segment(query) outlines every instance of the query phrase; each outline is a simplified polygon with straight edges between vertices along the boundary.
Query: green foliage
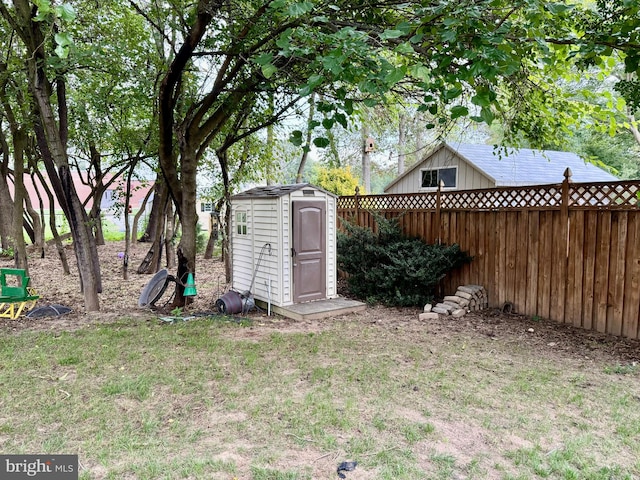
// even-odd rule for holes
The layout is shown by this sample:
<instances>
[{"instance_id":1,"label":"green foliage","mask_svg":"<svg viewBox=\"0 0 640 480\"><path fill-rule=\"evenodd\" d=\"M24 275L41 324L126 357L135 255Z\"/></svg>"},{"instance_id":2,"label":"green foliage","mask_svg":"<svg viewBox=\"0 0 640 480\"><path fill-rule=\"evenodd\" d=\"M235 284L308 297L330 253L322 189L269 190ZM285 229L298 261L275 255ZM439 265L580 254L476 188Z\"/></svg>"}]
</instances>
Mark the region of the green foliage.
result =
<instances>
[{"instance_id":1,"label":"green foliage","mask_svg":"<svg viewBox=\"0 0 640 480\"><path fill-rule=\"evenodd\" d=\"M471 257L456 244L452 245L425 244L422 240L405 236L400 229L397 217L391 220L376 216L378 231L374 233L371 229L345 223L346 233L338 233L338 267L349 275L348 282L350 292L356 296L373 303L378 302L388 305L407 306L419 306L431 300L436 286L448 272L471 261Z\"/></svg>"},{"instance_id":2,"label":"green foliage","mask_svg":"<svg viewBox=\"0 0 640 480\"><path fill-rule=\"evenodd\" d=\"M355 189L358 185L358 180L351 171L350 167L338 167L334 168L322 166L317 166L312 174L311 183L330 192L340 196L351 195L355 195ZM360 193L363 193L363 189L360 187Z\"/></svg>"}]
</instances>

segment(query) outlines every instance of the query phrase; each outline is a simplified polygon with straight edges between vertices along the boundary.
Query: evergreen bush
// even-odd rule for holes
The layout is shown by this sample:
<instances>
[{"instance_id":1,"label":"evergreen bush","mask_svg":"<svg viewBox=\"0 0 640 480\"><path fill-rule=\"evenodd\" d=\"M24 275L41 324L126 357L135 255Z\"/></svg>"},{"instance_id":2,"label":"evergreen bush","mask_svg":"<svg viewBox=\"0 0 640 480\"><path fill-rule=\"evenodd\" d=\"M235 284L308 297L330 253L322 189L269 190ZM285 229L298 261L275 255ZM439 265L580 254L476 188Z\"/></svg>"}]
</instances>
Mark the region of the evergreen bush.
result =
<instances>
[{"instance_id":1,"label":"evergreen bush","mask_svg":"<svg viewBox=\"0 0 640 480\"><path fill-rule=\"evenodd\" d=\"M457 245L426 244L419 238L414 238L404 235L399 227L398 218L389 219L376 215L377 232L344 221L345 232L339 232L337 240L339 268L348 275L347 282L351 294L370 303L379 303L396 306L420 306L432 300L435 292L435 288L447 273L471 261L471 257Z\"/></svg>"}]
</instances>

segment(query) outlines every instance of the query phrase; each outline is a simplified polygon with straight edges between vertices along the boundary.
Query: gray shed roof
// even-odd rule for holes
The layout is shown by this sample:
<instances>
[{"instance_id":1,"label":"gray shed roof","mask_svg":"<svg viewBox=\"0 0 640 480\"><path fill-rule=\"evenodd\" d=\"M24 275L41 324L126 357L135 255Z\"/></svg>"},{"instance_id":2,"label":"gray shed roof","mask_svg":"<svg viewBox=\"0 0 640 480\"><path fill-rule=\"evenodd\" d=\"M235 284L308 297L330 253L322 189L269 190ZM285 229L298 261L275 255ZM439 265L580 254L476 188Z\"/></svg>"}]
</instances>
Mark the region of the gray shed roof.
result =
<instances>
[{"instance_id":1,"label":"gray shed roof","mask_svg":"<svg viewBox=\"0 0 640 480\"><path fill-rule=\"evenodd\" d=\"M590 163L586 162L575 153L545 150L519 149L508 148L506 154L502 150L498 151L491 145L457 144L448 144L449 148L461 155L464 159L495 180L496 186L512 186L562 183L564 172L567 167L571 169L573 182L592 182L619 181L617 177Z\"/></svg>"},{"instance_id":2,"label":"gray shed roof","mask_svg":"<svg viewBox=\"0 0 640 480\"><path fill-rule=\"evenodd\" d=\"M263 198L276 198L285 196L295 191L307 188L318 190L334 197L338 197L334 194L326 191L318 187L316 187L308 183L300 183L298 184L280 185L262 186L256 187L232 196L232 199Z\"/></svg>"}]
</instances>

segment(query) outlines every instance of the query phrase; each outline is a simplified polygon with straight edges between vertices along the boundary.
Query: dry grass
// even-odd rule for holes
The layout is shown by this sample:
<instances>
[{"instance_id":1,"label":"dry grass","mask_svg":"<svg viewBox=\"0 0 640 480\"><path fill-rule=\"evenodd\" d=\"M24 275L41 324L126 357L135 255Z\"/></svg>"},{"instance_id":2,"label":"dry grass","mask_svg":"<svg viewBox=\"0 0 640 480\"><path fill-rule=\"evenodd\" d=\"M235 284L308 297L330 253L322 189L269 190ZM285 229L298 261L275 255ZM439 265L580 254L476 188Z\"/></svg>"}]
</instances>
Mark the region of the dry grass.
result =
<instances>
[{"instance_id":1,"label":"dry grass","mask_svg":"<svg viewBox=\"0 0 640 480\"><path fill-rule=\"evenodd\" d=\"M213 316L166 325L149 312L135 309L137 294L117 308L103 302L105 313L48 319L0 323L0 450L6 453L79 453L83 479L334 479L339 462L355 459L359 465L345 476L349 479L640 479L640 380L638 343L564 328L550 323L489 312L455 321L418 322L416 311L376 308L354 315L312 322L295 322L254 312L244 321ZM198 281L199 301L192 312L210 310L217 277L212 269L201 268ZM43 272L34 267L33 275L41 282ZM64 299L44 294L59 303ZM107 292L118 291L110 283Z\"/></svg>"}]
</instances>

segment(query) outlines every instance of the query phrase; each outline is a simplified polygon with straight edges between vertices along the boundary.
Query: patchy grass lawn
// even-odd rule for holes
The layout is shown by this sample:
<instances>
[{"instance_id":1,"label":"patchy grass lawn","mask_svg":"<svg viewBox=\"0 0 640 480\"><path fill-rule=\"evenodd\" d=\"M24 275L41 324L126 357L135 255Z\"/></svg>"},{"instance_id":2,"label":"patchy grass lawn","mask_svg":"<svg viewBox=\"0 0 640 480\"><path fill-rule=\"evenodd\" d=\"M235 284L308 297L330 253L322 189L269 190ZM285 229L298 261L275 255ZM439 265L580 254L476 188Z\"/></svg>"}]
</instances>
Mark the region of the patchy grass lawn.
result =
<instances>
[{"instance_id":1,"label":"patchy grass lawn","mask_svg":"<svg viewBox=\"0 0 640 480\"><path fill-rule=\"evenodd\" d=\"M341 461L358 461L356 470L343 472L347 479L640 479L640 374L632 344L621 358L616 352L616 340L585 335L580 343L569 340L574 331L557 337L538 334L544 326L520 319L502 320L479 316L456 322L447 320L426 324L417 321L417 313L381 308L326 321L300 323L257 317L240 323L223 317L205 318L169 325L153 319L122 318L112 322L95 322L73 329L0 330L0 452L79 454L82 479L335 479Z\"/></svg>"}]
</instances>

